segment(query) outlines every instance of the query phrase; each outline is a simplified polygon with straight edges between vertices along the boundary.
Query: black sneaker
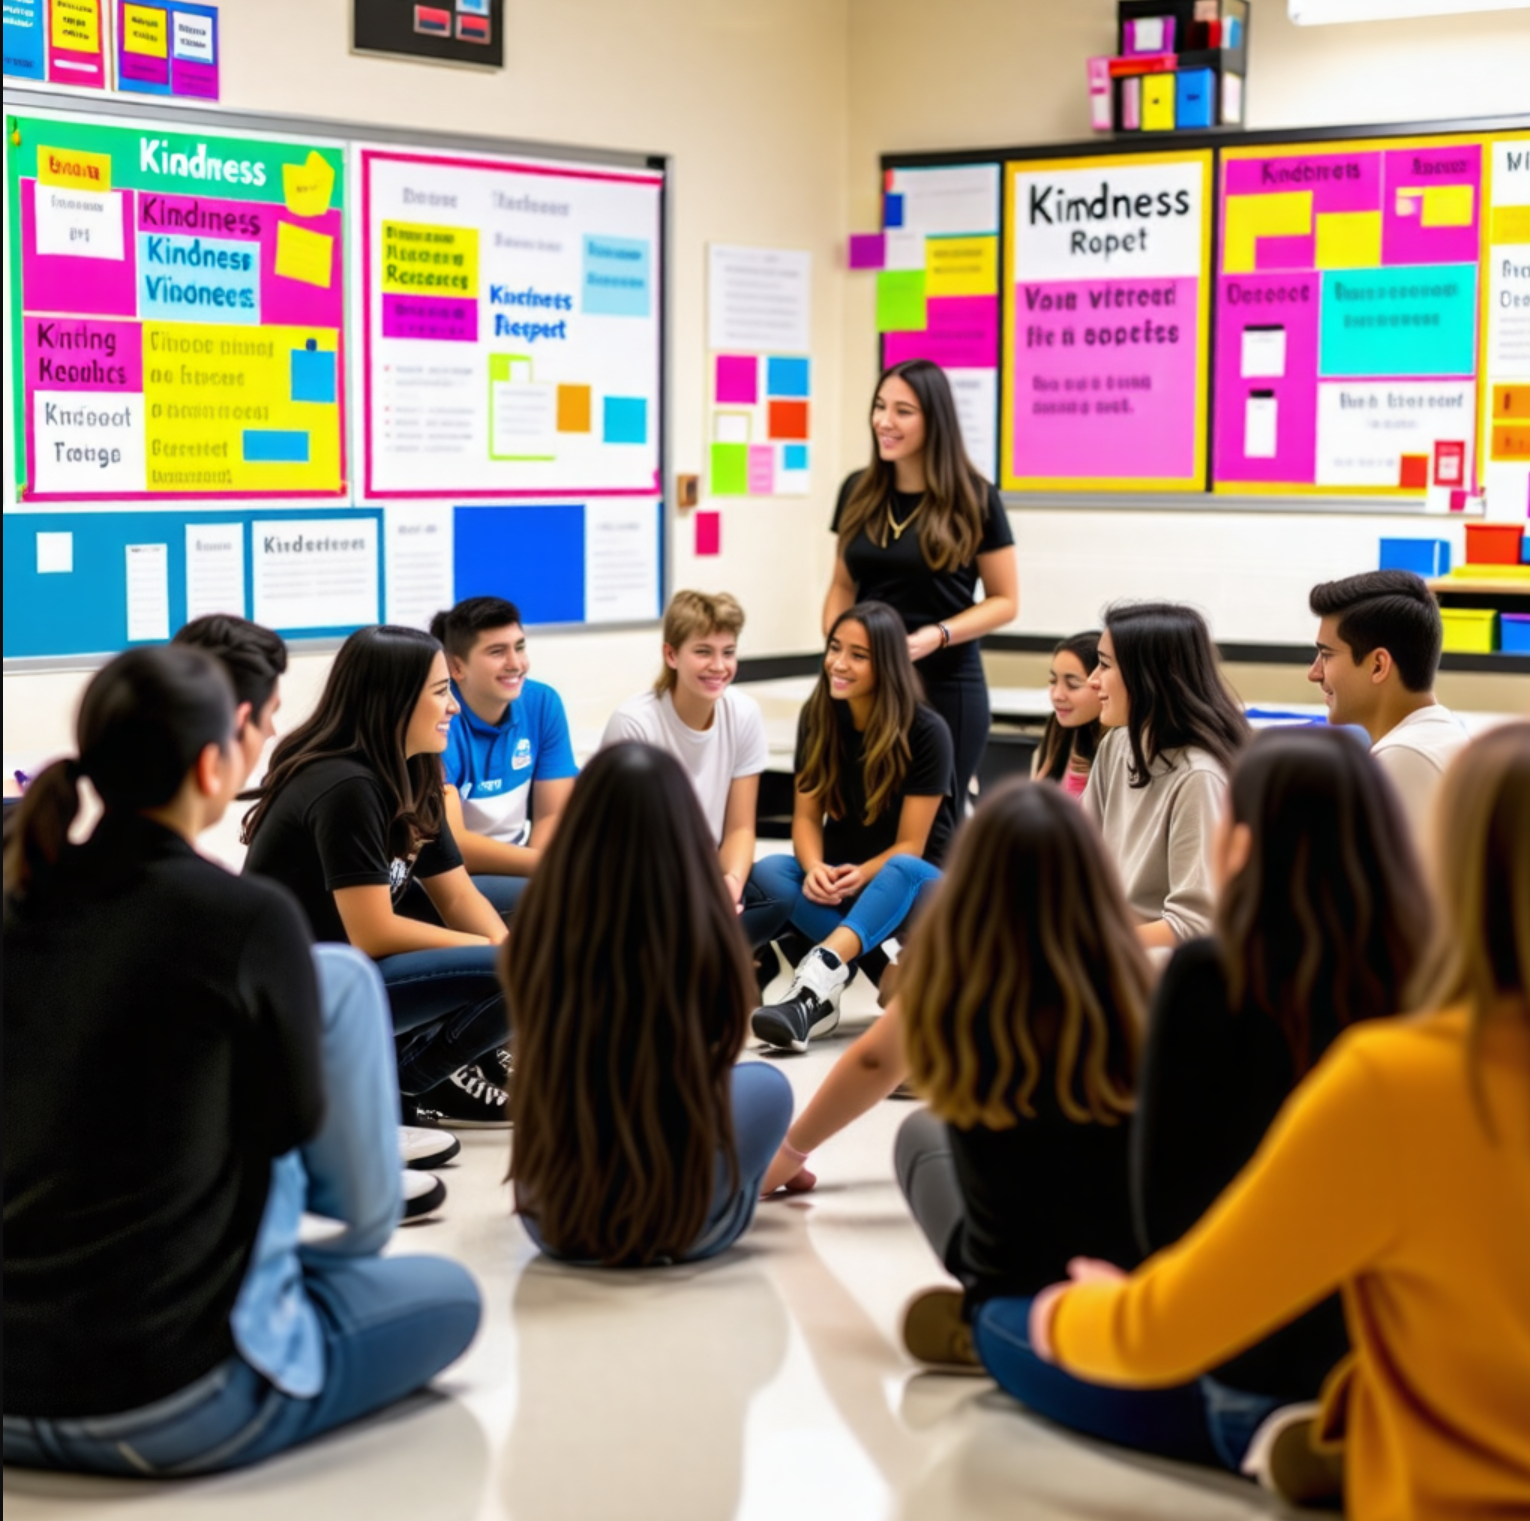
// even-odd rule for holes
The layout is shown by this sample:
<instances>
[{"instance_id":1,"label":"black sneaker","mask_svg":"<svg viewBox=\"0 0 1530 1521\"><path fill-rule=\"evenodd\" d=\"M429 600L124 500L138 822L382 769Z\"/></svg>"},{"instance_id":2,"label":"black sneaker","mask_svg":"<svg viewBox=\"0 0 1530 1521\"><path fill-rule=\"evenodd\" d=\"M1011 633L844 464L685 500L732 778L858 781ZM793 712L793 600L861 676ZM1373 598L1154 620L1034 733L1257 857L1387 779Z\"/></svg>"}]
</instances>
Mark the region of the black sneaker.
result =
<instances>
[{"instance_id":1,"label":"black sneaker","mask_svg":"<svg viewBox=\"0 0 1530 1521\"><path fill-rule=\"evenodd\" d=\"M476 1062L458 1069L449 1078L418 1098L417 1124L429 1114L432 1122L449 1129L509 1128L506 1091L485 1077Z\"/></svg>"},{"instance_id":2,"label":"black sneaker","mask_svg":"<svg viewBox=\"0 0 1530 1521\"><path fill-rule=\"evenodd\" d=\"M507 1047L500 1047L485 1054L472 1064L485 1079L494 1085L508 1090L513 1070L513 1060L511 1050Z\"/></svg>"},{"instance_id":3,"label":"black sneaker","mask_svg":"<svg viewBox=\"0 0 1530 1521\"><path fill-rule=\"evenodd\" d=\"M812 1037L831 1032L840 1021L839 995L849 979L849 970L837 955L823 947L817 947L802 960L783 1000L777 1003L756 1008L750 1020L754 1035L768 1045L798 1052L805 1051Z\"/></svg>"}]
</instances>

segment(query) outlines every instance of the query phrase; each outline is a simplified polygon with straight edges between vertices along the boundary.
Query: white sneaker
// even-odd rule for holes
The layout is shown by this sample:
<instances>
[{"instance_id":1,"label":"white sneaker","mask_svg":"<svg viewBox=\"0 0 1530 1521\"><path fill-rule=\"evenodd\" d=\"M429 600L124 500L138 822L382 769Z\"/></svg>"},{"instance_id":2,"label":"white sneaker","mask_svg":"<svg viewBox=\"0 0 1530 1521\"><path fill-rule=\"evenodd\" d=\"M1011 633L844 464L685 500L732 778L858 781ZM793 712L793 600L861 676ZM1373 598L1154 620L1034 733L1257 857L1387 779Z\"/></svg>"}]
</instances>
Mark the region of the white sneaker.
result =
<instances>
[{"instance_id":1,"label":"white sneaker","mask_svg":"<svg viewBox=\"0 0 1530 1521\"><path fill-rule=\"evenodd\" d=\"M457 1155L462 1147L460 1141L448 1131L420 1126L401 1126L399 1131L400 1159L405 1167L411 1169L429 1169L443 1164Z\"/></svg>"},{"instance_id":2,"label":"white sneaker","mask_svg":"<svg viewBox=\"0 0 1530 1521\"><path fill-rule=\"evenodd\" d=\"M780 1049L805 1051L812 1037L831 1032L840 1021L839 996L850 977L850 970L836 953L820 945L803 958L783 999L756 1009L751 1018L751 1027L757 1038Z\"/></svg>"},{"instance_id":3,"label":"white sneaker","mask_svg":"<svg viewBox=\"0 0 1530 1521\"><path fill-rule=\"evenodd\" d=\"M402 1218L406 1221L416 1220L434 1212L444 1203L447 1191L444 1182L429 1173L405 1169L402 1175L404 1205Z\"/></svg>"}]
</instances>

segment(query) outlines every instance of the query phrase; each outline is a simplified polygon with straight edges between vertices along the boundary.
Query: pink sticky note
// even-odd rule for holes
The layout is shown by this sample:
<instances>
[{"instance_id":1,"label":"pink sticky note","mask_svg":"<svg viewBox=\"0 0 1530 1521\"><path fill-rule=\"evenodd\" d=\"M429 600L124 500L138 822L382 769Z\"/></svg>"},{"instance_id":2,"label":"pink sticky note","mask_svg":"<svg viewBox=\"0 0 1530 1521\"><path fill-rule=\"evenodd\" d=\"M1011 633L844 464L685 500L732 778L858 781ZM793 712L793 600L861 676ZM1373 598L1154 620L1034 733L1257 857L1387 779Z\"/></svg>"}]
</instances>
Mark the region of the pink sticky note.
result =
<instances>
[{"instance_id":1,"label":"pink sticky note","mask_svg":"<svg viewBox=\"0 0 1530 1521\"><path fill-rule=\"evenodd\" d=\"M700 556L716 556L720 554L720 513L716 511L697 511L694 518L695 528L695 555Z\"/></svg>"},{"instance_id":2,"label":"pink sticky note","mask_svg":"<svg viewBox=\"0 0 1530 1521\"><path fill-rule=\"evenodd\" d=\"M715 382L715 401L721 404L755 404L758 398L758 358L752 355L718 355L716 359Z\"/></svg>"},{"instance_id":3,"label":"pink sticky note","mask_svg":"<svg viewBox=\"0 0 1530 1521\"><path fill-rule=\"evenodd\" d=\"M886 260L885 243L885 233L853 234L849 237L848 257L848 268L853 269L869 269L876 270L884 268Z\"/></svg>"},{"instance_id":4,"label":"pink sticky note","mask_svg":"<svg viewBox=\"0 0 1530 1521\"><path fill-rule=\"evenodd\" d=\"M775 449L773 445L750 445L748 459L748 490L750 495L770 495L774 493L775 481Z\"/></svg>"},{"instance_id":5,"label":"pink sticky note","mask_svg":"<svg viewBox=\"0 0 1530 1521\"><path fill-rule=\"evenodd\" d=\"M1452 489L1449 494L1449 510L1453 512L1465 511L1467 496L1465 489Z\"/></svg>"}]
</instances>

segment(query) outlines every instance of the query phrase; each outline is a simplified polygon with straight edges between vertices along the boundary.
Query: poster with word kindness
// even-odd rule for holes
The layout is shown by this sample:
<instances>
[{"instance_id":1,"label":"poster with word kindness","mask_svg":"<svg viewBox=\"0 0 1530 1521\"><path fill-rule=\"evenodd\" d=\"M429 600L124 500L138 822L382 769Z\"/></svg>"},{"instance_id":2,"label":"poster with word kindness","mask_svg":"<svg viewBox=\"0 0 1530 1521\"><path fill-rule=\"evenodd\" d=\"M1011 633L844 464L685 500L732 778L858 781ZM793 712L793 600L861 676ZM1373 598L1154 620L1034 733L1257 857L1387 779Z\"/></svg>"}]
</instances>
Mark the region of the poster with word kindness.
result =
<instances>
[{"instance_id":1,"label":"poster with word kindness","mask_svg":"<svg viewBox=\"0 0 1530 1521\"><path fill-rule=\"evenodd\" d=\"M12 461L19 502L344 496L343 157L339 147L250 135L228 136L55 117L12 117L7 119L11 303L21 331L13 347L14 437L26 441Z\"/></svg>"},{"instance_id":2,"label":"poster with word kindness","mask_svg":"<svg viewBox=\"0 0 1530 1521\"><path fill-rule=\"evenodd\" d=\"M1193 491L1204 490L1212 156L1209 150L1009 162L1004 374L1009 385L1003 408L1003 487L1010 490Z\"/></svg>"},{"instance_id":3,"label":"poster with word kindness","mask_svg":"<svg viewBox=\"0 0 1530 1521\"><path fill-rule=\"evenodd\" d=\"M362 149L359 168L365 240L365 491L372 498L449 497L457 501L571 494L652 493L659 488L662 174L379 149Z\"/></svg>"}]
</instances>

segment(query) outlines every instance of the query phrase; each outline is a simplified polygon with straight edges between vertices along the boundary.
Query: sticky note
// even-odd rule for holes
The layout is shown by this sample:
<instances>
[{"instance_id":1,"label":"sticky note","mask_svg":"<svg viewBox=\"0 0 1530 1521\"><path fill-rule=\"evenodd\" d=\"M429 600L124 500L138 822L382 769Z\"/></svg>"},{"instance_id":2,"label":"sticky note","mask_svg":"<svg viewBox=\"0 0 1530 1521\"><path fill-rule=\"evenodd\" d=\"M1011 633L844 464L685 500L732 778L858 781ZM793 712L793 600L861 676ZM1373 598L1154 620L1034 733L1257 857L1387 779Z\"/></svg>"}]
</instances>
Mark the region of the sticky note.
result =
<instances>
[{"instance_id":1,"label":"sticky note","mask_svg":"<svg viewBox=\"0 0 1530 1521\"><path fill-rule=\"evenodd\" d=\"M1245 400L1245 419L1244 454L1248 459L1273 458L1277 455L1277 401L1272 391L1252 391Z\"/></svg>"},{"instance_id":2,"label":"sticky note","mask_svg":"<svg viewBox=\"0 0 1530 1521\"><path fill-rule=\"evenodd\" d=\"M1402 454L1400 458L1398 486L1403 488L1424 490L1428 487L1430 458L1427 454Z\"/></svg>"},{"instance_id":3,"label":"sticky note","mask_svg":"<svg viewBox=\"0 0 1530 1521\"><path fill-rule=\"evenodd\" d=\"M717 412L713 418L713 441L717 443L730 444L749 444L751 435L751 417L749 413L733 412Z\"/></svg>"},{"instance_id":4,"label":"sticky note","mask_svg":"<svg viewBox=\"0 0 1530 1521\"><path fill-rule=\"evenodd\" d=\"M313 231L284 220L278 220L276 232L275 275L326 289L332 284L333 239L330 235Z\"/></svg>"},{"instance_id":5,"label":"sticky note","mask_svg":"<svg viewBox=\"0 0 1530 1521\"><path fill-rule=\"evenodd\" d=\"M783 469L789 471L805 471L809 465L809 452L807 444L786 444L782 451L782 461Z\"/></svg>"},{"instance_id":6,"label":"sticky note","mask_svg":"<svg viewBox=\"0 0 1530 1521\"><path fill-rule=\"evenodd\" d=\"M1490 241L1495 244L1530 244L1530 205L1520 206L1498 206L1493 209L1491 224Z\"/></svg>"},{"instance_id":7,"label":"sticky note","mask_svg":"<svg viewBox=\"0 0 1530 1521\"><path fill-rule=\"evenodd\" d=\"M592 393L590 385L559 384L557 388L556 407L557 431L564 433L587 433L591 431Z\"/></svg>"},{"instance_id":8,"label":"sticky note","mask_svg":"<svg viewBox=\"0 0 1530 1521\"><path fill-rule=\"evenodd\" d=\"M719 555L721 551L720 536L720 513L715 511L698 511L695 515L695 553L698 557Z\"/></svg>"},{"instance_id":9,"label":"sticky note","mask_svg":"<svg viewBox=\"0 0 1530 1521\"><path fill-rule=\"evenodd\" d=\"M926 324L925 271L884 271L877 273L876 327L879 332L924 330Z\"/></svg>"},{"instance_id":10,"label":"sticky note","mask_svg":"<svg viewBox=\"0 0 1530 1521\"><path fill-rule=\"evenodd\" d=\"M1286 329L1278 325L1250 325L1243 328L1241 340L1241 361L1240 374L1242 378L1280 378L1284 376L1286 359Z\"/></svg>"},{"instance_id":11,"label":"sticky note","mask_svg":"<svg viewBox=\"0 0 1530 1521\"><path fill-rule=\"evenodd\" d=\"M749 495L772 495L775 489L775 448L767 445L749 445L747 463L747 485Z\"/></svg>"},{"instance_id":12,"label":"sticky note","mask_svg":"<svg viewBox=\"0 0 1530 1521\"><path fill-rule=\"evenodd\" d=\"M777 440L806 440L809 436L809 405L807 401L793 400L771 400L768 405L768 437Z\"/></svg>"},{"instance_id":13,"label":"sticky note","mask_svg":"<svg viewBox=\"0 0 1530 1521\"><path fill-rule=\"evenodd\" d=\"M758 361L755 355L720 355L715 360L714 399L717 403L753 405L758 399Z\"/></svg>"},{"instance_id":14,"label":"sticky note","mask_svg":"<svg viewBox=\"0 0 1530 1521\"><path fill-rule=\"evenodd\" d=\"M903 227L904 213L904 198L902 194L890 192L884 195L883 210L883 221L884 229Z\"/></svg>"},{"instance_id":15,"label":"sticky note","mask_svg":"<svg viewBox=\"0 0 1530 1521\"><path fill-rule=\"evenodd\" d=\"M1468 184L1424 187L1422 199L1422 227L1470 227L1473 221L1474 205L1473 185Z\"/></svg>"},{"instance_id":16,"label":"sticky note","mask_svg":"<svg viewBox=\"0 0 1530 1521\"><path fill-rule=\"evenodd\" d=\"M883 233L869 234L852 234L849 239L848 252L848 268L853 269L881 269L885 262L885 246Z\"/></svg>"},{"instance_id":17,"label":"sticky note","mask_svg":"<svg viewBox=\"0 0 1530 1521\"><path fill-rule=\"evenodd\" d=\"M51 17L50 33L52 46L57 50L84 53L94 53L100 51L100 0L48 0Z\"/></svg>"},{"instance_id":18,"label":"sticky note","mask_svg":"<svg viewBox=\"0 0 1530 1521\"><path fill-rule=\"evenodd\" d=\"M931 237L926 240L926 297L935 297L998 294L998 239L994 236L977 237Z\"/></svg>"},{"instance_id":19,"label":"sticky note","mask_svg":"<svg viewBox=\"0 0 1530 1521\"><path fill-rule=\"evenodd\" d=\"M39 144L37 151L37 180L39 184L103 193L111 189L111 155L75 149L57 149Z\"/></svg>"},{"instance_id":20,"label":"sticky note","mask_svg":"<svg viewBox=\"0 0 1530 1521\"><path fill-rule=\"evenodd\" d=\"M1144 76L1142 103L1142 129L1147 131L1158 130L1173 130L1175 125L1175 95L1174 76L1166 73L1157 73Z\"/></svg>"},{"instance_id":21,"label":"sticky note","mask_svg":"<svg viewBox=\"0 0 1530 1521\"><path fill-rule=\"evenodd\" d=\"M1395 204L1395 214L1400 217L1418 216L1421 206L1423 193L1421 188L1398 188Z\"/></svg>"},{"instance_id":22,"label":"sticky note","mask_svg":"<svg viewBox=\"0 0 1530 1521\"><path fill-rule=\"evenodd\" d=\"M242 453L244 461L267 463L306 463L309 458L309 434L306 430L244 429L242 439Z\"/></svg>"},{"instance_id":23,"label":"sticky note","mask_svg":"<svg viewBox=\"0 0 1530 1521\"><path fill-rule=\"evenodd\" d=\"M735 495L742 496L748 493L748 475L749 449L747 445L735 443L713 443L710 447L710 494L717 496Z\"/></svg>"},{"instance_id":24,"label":"sticky note","mask_svg":"<svg viewBox=\"0 0 1530 1521\"><path fill-rule=\"evenodd\" d=\"M1379 266L1382 261L1382 217L1379 211L1318 213L1316 220L1316 266L1321 269L1368 268Z\"/></svg>"},{"instance_id":25,"label":"sticky note","mask_svg":"<svg viewBox=\"0 0 1530 1521\"><path fill-rule=\"evenodd\" d=\"M287 210L296 216L308 218L321 215L329 209L335 178L333 166L316 150L311 149L304 164L284 163L282 167L284 200Z\"/></svg>"},{"instance_id":26,"label":"sticky note","mask_svg":"<svg viewBox=\"0 0 1530 1521\"><path fill-rule=\"evenodd\" d=\"M647 440L647 399L607 396L603 400L603 441L608 444L644 444Z\"/></svg>"},{"instance_id":27,"label":"sticky note","mask_svg":"<svg viewBox=\"0 0 1530 1521\"><path fill-rule=\"evenodd\" d=\"M1462 485L1465 471L1465 441L1437 440L1434 446L1434 484L1441 486L1458 487Z\"/></svg>"},{"instance_id":28,"label":"sticky note","mask_svg":"<svg viewBox=\"0 0 1530 1521\"><path fill-rule=\"evenodd\" d=\"M914 229L895 229L884 234L885 270L922 271L926 270L926 238L922 232Z\"/></svg>"},{"instance_id":29,"label":"sticky note","mask_svg":"<svg viewBox=\"0 0 1530 1521\"><path fill-rule=\"evenodd\" d=\"M1302 236L1312 232L1312 192L1302 191L1228 196L1226 201L1223 268L1225 273L1252 273L1256 267L1256 240L1263 236Z\"/></svg>"},{"instance_id":30,"label":"sticky note","mask_svg":"<svg viewBox=\"0 0 1530 1521\"><path fill-rule=\"evenodd\" d=\"M304 349L295 349L291 352L290 399L294 402L333 404L337 401L336 358L335 352L318 350L315 340L309 340Z\"/></svg>"},{"instance_id":31,"label":"sticky note","mask_svg":"<svg viewBox=\"0 0 1530 1521\"><path fill-rule=\"evenodd\" d=\"M808 398L809 394L809 359L773 356L767 359L767 374L766 395L772 397Z\"/></svg>"},{"instance_id":32,"label":"sticky note","mask_svg":"<svg viewBox=\"0 0 1530 1521\"><path fill-rule=\"evenodd\" d=\"M151 57L167 58L169 50L169 13L164 7L128 4L122 8L122 46L124 51Z\"/></svg>"},{"instance_id":33,"label":"sticky note","mask_svg":"<svg viewBox=\"0 0 1530 1521\"><path fill-rule=\"evenodd\" d=\"M36 533L36 569L38 574L66 574L73 572L73 531L50 531Z\"/></svg>"}]
</instances>

